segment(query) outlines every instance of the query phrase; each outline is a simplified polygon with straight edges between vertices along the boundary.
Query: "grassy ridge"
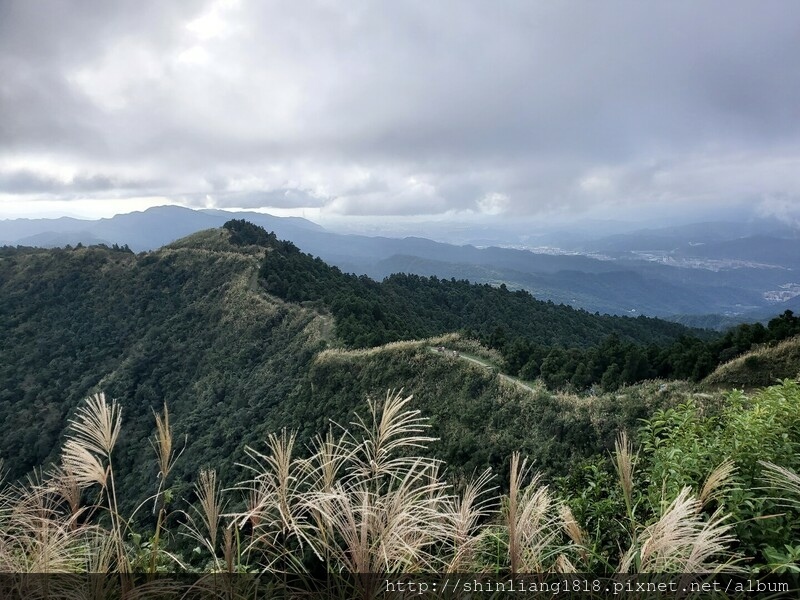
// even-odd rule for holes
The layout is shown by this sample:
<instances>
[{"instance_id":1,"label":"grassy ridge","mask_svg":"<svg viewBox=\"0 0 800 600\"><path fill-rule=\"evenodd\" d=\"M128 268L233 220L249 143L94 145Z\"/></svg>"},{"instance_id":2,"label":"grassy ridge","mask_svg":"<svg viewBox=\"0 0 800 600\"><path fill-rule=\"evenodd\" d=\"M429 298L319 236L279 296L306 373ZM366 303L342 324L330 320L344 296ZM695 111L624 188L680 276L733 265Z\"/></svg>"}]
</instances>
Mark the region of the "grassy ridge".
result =
<instances>
[{"instance_id":1,"label":"grassy ridge","mask_svg":"<svg viewBox=\"0 0 800 600\"><path fill-rule=\"evenodd\" d=\"M762 387L773 384L778 380L789 378L796 378L800 376L800 335L771 346L762 347L738 357L721 365L704 380L707 385L746 388Z\"/></svg>"},{"instance_id":2,"label":"grassy ridge","mask_svg":"<svg viewBox=\"0 0 800 600\"><path fill-rule=\"evenodd\" d=\"M330 328L329 318L309 309L285 303L258 291L255 277L263 248L233 248L226 242L227 232L217 231L141 256L98 248L13 253L0 259L0 292L6 300L0 309L0 324L6 348L0 356L0 419L7 425L0 450L13 479L52 459L68 418L86 393L101 389L120 400L129 426L119 445L118 456L122 467L134 467L147 447L146 439L152 432L152 412L168 402L181 423L179 433L193 439L178 477L187 486L200 466L223 461L281 425L279 406L294 392ZM140 495L155 472L142 467L123 470L129 475L121 483L132 497Z\"/></svg>"},{"instance_id":3,"label":"grassy ridge","mask_svg":"<svg viewBox=\"0 0 800 600\"><path fill-rule=\"evenodd\" d=\"M439 440L432 446L433 452L464 474L490 466L502 472L511 453L518 450L536 460L537 467L547 476L563 474L571 464L612 449L615 436L620 429L634 430L641 420L656 410L684 402L693 395L690 386L681 382L650 382L625 388L615 393L589 397L551 392L540 386L531 391L506 380L499 374L451 355L431 352L430 346L444 345L463 351L474 349L473 344L454 335L425 341L402 342L365 350L325 350L311 364L309 379L312 392L309 415L297 414L291 421L301 426L301 434L324 429L327 419L323 408L333 397L344 406L357 406L360 397L379 397L388 389L403 387L406 392L414 394L416 406L430 418L433 433Z\"/></svg>"}]
</instances>

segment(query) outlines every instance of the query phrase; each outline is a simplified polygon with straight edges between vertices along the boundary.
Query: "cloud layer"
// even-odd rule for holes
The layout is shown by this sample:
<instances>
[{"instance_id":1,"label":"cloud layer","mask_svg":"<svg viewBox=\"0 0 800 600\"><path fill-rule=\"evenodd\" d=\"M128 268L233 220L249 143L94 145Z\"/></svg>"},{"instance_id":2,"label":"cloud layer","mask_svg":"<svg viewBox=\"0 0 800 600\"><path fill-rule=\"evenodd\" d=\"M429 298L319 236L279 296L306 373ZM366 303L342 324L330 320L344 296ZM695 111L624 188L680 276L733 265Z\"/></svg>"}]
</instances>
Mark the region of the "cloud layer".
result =
<instances>
[{"instance_id":1,"label":"cloud layer","mask_svg":"<svg viewBox=\"0 0 800 600\"><path fill-rule=\"evenodd\" d=\"M755 202L768 211L796 212L800 195L800 6L792 0L761 3L730 1L696 3L476 1L340 2L322 1L266 2L222 0L169 3L150 0L66 3L55 0L7 0L0 5L0 211L4 203L95 198L111 203L125 198L154 196L193 206L311 208L332 215L412 215L452 213L516 217L550 212L623 211L630 207Z\"/></svg>"}]
</instances>

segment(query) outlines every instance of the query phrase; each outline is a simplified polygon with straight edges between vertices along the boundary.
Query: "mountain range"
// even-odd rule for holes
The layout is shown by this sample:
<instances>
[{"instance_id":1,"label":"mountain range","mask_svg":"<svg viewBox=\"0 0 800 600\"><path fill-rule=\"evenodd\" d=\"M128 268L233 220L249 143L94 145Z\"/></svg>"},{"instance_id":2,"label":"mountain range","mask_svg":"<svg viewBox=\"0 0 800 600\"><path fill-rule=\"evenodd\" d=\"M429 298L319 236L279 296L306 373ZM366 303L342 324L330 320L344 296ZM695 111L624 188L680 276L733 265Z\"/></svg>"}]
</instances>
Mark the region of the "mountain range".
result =
<instances>
[{"instance_id":1,"label":"mountain range","mask_svg":"<svg viewBox=\"0 0 800 600\"><path fill-rule=\"evenodd\" d=\"M587 239L587 233L548 237L549 246L508 247L447 244L416 236L400 238L334 233L304 218L278 217L256 212L236 213L219 210L193 210L170 205L93 221L70 218L0 220L0 244L42 247L100 243L126 245L136 252L154 249L197 231L221 225L231 218L244 218L271 231L343 270L380 279L397 272L460 279L527 290L539 298L607 314L650 315L715 326L752 320L762 320L796 306L800 295L800 238L796 229L773 221L742 223L710 222L636 231Z\"/></svg>"},{"instance_id":2,"label":"mountain range","mask_svg":"<svg viewBox=\"0 0 800 600\"><path fill-rule=\"evenodd\" d=\"M172 522L192 513L188 505L201 498L196 483L212 468L235 510L250 500L234 485L249 476L247 456L273 460L268 441L285 444L291 464L302 465L316 435L359 429L358 413L395 389L414 396L413 425L418 411L430 418L431 454L447 462L447 478L457 486L469 475L491 469L504 493L514 452L534 458L542 479L566 498L576 498L576 515L584 521L616 488L610 483L588 499L580 494L601 480L614 483L612 452L619 430L661 436L666 422L697 424L699 410L736 415L735 431L762 445L772 439L796 462L794 430L786 431L795 384L784 383L785 393L768 390L759 398L782 401L773 415L757 405L753 416L735 402L743 396L718 392L732 381L761 384L796 372L800 319L787 313L762 325L743 325L721 335L654 318L600 315L536 299L525 291L452 279L395 273L383 281L347 274L258 226L236 218L217 228L198 232L153 251L134 253L123 245L60 248L0 247L0 420L5 424L0 450L8 480L20 483L38 467L50 473L66 440L73 439L84 398L99 391L116 400L124 423L113 451L114 495L133 530L153 531L158 522L148 503L164 483L153 455L154 415L168 406L176 460L165 489ZM763 544L761 524L740 535L751 556ZM194 542L175 535L174 549L192 561ZM704 430L689 442L697 445L721 439L718 430ZM759 448L741 460L777 459ZM675 379L700 379L710 372L714 388ZM713 447L708 462L726 456ZM796 539L791 528L779 541ZM652 450L640 464L653 465ZM752 489L754 479L735 489Z\"/></svg>"},{"instance_id":3,"label":"mountain range","mask_svg":"<svg viewBox=\"0 0 800 600\"><path fill-rule=\"evenodd\" d=\"M437 345L485 356L499 364L500 356L450 332L467 327L486 333L499 328L549 344L574 347L596 344L609 336L641 344L673 342L692 332L679 324L645 318L599 316L533 299L531 295L488 286L410 277L383 284L347 276L255 227L259 240L237 240L228 228L202 231L157 250L135 254L123 248L0 249L0 335L5 342L0 357L0 420L6 424L0 450L12 479L54 459L68 423L81 399L98 390L120 399L127 427L115 457L126 474L120 486L145 498L151 470L141 465L152 426L152 413L167 403L180 433L192 440L181 458L177 476L185 492L198 469L208 464L230 464L219 475L230 482L236 477L230 456L242 457L244 444L256 445L281 427L297 428L302 442L334 423L347 423L365 399L407 385L436 420L436 432L447 439L444 454L468 471L488 463L498 466L512 448L522 447L539 457L542 468L557 468L564 454L594 451L609 444L615 422L603 422L603 435L583 440L592 420L563 413L554 394L509 384L493 371L430 349ZM288 295L299 286L340 289L332 301L286 301L271 291L279 281ZM631 403L617 412L631 425L644 415L645 404ZM380 347L358 348L379 339L382 331L405 339ZM475 431L498 432L490 445ZM552 444L552 428L564 431L560 443ZM492 411L496 420L488 425L483 417ZM498 397L507 399L503 407L495 407ZM524 412L527 425L514 420Z\"/></svg>"}]
</instances>

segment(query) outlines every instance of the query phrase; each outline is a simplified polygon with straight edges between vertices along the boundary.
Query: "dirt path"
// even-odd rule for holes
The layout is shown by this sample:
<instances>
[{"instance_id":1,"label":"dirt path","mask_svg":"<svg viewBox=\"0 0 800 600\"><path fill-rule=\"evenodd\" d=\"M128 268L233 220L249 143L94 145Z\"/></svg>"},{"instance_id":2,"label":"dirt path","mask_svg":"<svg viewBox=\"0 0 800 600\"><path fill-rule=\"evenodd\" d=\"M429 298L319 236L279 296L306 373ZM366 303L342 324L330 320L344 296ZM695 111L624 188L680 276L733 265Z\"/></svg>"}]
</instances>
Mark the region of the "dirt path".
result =
<instances>
[{"instance_id":1,"label":"dirt path","mask_svg":"<svg viewBox=\"0 0 800 600\"><path fill-rule=\"evenodd\" d=\"M472 355L467 355L458 351L457 356L459 358L478 365L488 370L496 372L498 377L505 381L518 386L528 391L537 391L536 387L517 378L500 373L496 365ZM431 346L430 349L433 353L453 356L454 351L446 348L442 352Z\"/></svg>"}]
</instances>

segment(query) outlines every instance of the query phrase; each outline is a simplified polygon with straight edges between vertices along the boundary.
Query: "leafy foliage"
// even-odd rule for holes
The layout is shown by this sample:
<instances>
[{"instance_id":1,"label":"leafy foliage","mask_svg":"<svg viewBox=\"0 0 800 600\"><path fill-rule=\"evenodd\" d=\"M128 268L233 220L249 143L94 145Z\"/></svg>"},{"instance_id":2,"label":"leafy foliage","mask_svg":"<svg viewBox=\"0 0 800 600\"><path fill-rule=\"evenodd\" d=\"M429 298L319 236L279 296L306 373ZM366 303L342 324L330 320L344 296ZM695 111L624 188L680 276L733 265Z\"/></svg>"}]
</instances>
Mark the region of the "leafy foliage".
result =
<instances>
[{"instance_id":1,"label":"leafy foliage","mask_svg":"<svg viewBox=\"0 0 800 600\"><path fill-rule=\"evenodd\" d=\"M729 393L721 407L707 406L694 401L656 412L643 426L640 437L651 480L649 493L651 497L659 495L664 488L669 494L687 485L694 485L699 492L702 479L724 460L731 461L734 468L730 484L716 502L727 509L737 522L736 531L748 556L762 556L793 543L800 537L798 506L785 506L765 491L764 461L783 467L797 468L799 462L798 451L800 447L800 415L796 409L800 398L800 384L788 379L782 383L765 389L750 397L736 391Z\"/></svg>"}]
</instances>

